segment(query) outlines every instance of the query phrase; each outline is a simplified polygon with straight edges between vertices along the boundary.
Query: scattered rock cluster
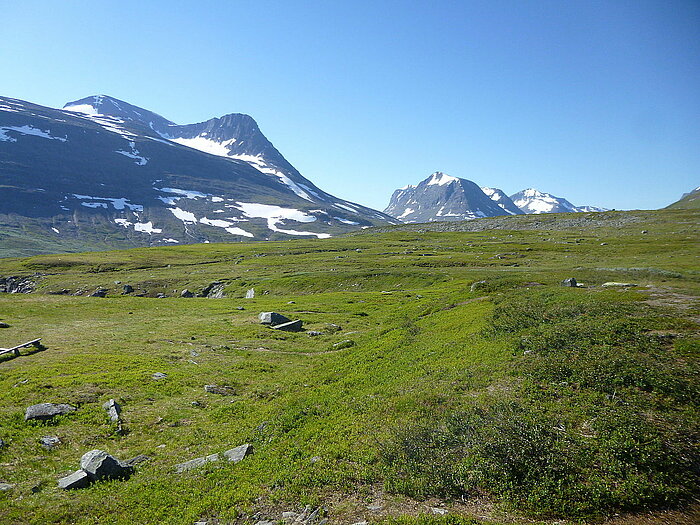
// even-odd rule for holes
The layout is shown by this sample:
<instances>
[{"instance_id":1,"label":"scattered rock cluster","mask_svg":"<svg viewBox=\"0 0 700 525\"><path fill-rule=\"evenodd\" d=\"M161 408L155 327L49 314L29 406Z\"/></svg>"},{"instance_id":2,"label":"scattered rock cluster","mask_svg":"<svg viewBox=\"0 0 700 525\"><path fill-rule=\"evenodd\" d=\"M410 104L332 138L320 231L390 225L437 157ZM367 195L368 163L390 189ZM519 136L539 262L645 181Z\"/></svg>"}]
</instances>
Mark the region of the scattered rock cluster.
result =
<instances>
[{"instance_id":1,"label":"scattered rock cluster","mask_svg":"<svg viewBox=\"0 0 700 525\"><path fill-rule=\"evenodd\" d=\"M9 276L11 277L0 277L0 293L30 293L34 291L36 284L34 281L27 277Z\"/></svg>"}]
</instances>

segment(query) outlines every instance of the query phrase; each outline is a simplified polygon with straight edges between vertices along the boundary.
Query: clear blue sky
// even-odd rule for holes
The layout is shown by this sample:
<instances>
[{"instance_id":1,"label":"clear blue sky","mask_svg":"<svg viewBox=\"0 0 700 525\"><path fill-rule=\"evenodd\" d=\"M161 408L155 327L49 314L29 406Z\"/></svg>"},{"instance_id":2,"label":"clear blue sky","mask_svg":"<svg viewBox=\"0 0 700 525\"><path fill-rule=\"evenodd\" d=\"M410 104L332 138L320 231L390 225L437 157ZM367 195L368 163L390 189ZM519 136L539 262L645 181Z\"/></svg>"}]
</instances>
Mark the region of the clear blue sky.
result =
<instances>
[{"instance_id":1,"label":"clear blue sky","mask_svg":"<svg viewBox=\"0 0 700 525\"><path fill-rule=\"evenodd\" d=\"M93 94L108 94L157 112L179 123L190 123L233 112L250 113L264 133L302 174L330 193L383 210L394 188L419 181L438 170L512 193L529 186L568 198L575 204L591 204L620 209L663 207L700 183L700 0L639 0L331 1L104 1L0 0L0 94L54 107Z\"/></svg>"}]
</instances>

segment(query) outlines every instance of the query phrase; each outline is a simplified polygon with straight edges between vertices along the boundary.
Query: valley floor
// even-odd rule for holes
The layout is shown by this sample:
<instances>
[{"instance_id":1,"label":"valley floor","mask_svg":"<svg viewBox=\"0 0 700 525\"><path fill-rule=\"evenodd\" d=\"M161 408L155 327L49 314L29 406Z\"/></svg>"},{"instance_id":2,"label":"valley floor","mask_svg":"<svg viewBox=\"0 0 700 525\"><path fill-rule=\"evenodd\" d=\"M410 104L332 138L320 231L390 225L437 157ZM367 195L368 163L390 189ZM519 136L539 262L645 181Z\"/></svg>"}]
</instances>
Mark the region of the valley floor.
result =
<instances>
[{"instance_id":1,"label":"valley floor","mask_svg":"<svg viewBox=\"0 0 700 525\"><path fill-rule=\"evenodd\" d=\"M501 219L497 228L462 232L459 225L411 225L329 239L243 244L212 244L0 259L0 277L20 277L36 287L32 293L0 293L0 346L7 347L40 337L47 349L0 356L0 479L0 520L4 523L251 523L282 520L284 512L320 509L317 518L299 522L415 524L604 523L619 524L697 523L699 478L700 212L677 211L613 213L614 220L572 224L570 216L548 216L529 229L519 226L533 217ZM82 454L99 448L123 460L146 455L129 480L99 481L83 489L63 491L56 481L78 468ZM255 452L238 463L219 461L177 474L174 465L248 443ZM25 407L44 402L72 404L77 410L48 422L24 422ZM258 313L271 310L304 322L304 332L280 332L259 324ZM110 422L101 405L112 398L122 406L123 432ZM183 291L223 290L224 297L180 298ZM61 443L49 450L41 445L41 437L58 437ZM89 297L96 289L105 289L106 297ZM573 276L579 287L560 285ZM216 384L225 395L203 389Z\"/></svg>"}]
</instances>

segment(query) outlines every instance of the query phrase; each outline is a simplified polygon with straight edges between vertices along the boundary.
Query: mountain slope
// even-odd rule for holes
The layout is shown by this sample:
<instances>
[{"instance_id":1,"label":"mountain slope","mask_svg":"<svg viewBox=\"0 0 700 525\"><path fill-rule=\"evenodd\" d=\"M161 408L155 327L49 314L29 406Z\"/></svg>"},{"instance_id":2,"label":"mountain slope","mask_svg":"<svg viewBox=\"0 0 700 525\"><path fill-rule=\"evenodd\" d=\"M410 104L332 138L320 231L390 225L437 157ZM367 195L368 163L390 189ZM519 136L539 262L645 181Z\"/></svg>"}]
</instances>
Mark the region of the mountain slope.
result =
<instances>
[{"instance_id":1,"label":"mountain slope","mask_svg":"<svg viewBox=\"0 0 700 525\"><path fill-rule=\"evenodd\" d=\"M514 204L524 212L529 214L552 213L579 212L592 212L607 211L604 207L586 206L577 207L564 198L558 197L551 194L543 192L533 188L528 188L510 196Z\"/></svg>"},{"instance_id":2,"label":"mountain slope","mask_svg":"<svg viewBox=\"0 0 700 525\"><path fill-rule=\"evenodd\" d=\"M396 190L392 196L388 207L384 210L387 214L404 222L419 222L463 220L501 215L508 213L486 195L476 184L469 180L452 177L441 172L436 172L415 186L409 186Z\"/></svg>"},{"instance_id":3,"label":"mountain slope","mask_svg":"<svg viewBox=\"0 0 700 525\"><path fill-rule=\"evenodd\" d=\"M673 203L666 208L668 209L696 209L700 208L700 186L689 192L682 195L681 199Z\"/></svg>"},{"instance_id":4,"label":"mountain slope","mask_svg":"<svg viewBox=\"0 0 700 525\"><path fill-rule=\"evenodd\" d=\"M252 117L235 114L193 125L179 126L152 112L104 95L70 102L63 111L0 96L0 245L12 238L13 255L80 249L96 249L198 242L233 241L251 239L282 239L298 236L325 237L364 226L394 222L388 215L326 194L296 171L263 135Z\"/></svg>"},{"instance_id":5,"label":"mountain slope","mask_svg":"<svg viewBox=\"0 0 700 525\"><path fill-rule=\"evenodd\" d=\"M497 188L481 187L482 191L495 202L504 210L510 214L515 215L523 214L524 212L519 208L513 202L503 191Z\"/></svg>"}]
</instances>

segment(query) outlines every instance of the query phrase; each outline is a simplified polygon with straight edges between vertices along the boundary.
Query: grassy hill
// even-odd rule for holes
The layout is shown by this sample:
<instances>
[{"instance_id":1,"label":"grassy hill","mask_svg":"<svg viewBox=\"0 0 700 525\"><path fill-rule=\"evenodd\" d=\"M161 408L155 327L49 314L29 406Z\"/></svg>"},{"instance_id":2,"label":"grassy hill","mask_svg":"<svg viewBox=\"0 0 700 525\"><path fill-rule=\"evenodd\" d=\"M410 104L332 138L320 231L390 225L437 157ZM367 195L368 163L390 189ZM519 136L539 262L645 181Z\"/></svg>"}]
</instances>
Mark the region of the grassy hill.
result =
<instances>
[{"instance_id":1,"label":"grassy hill","mask_svg":"<svg viewBox=\"0 0 700 525\"><path fill-rule=\"evenodd\" d=\"M0 277L24 277L36 283L32 294L0 294L0 345L6 347L41 336L46 351L24 351L19 358L0 357L0 483L14 485L0 494L0 520L4 523L251 523L280 520L283 512L319 507L331 523L461 524L590 522L620 514L609 523L693 523L698 515L698 398L700 212L689 210L499 218L495 221L399 226L331 239L241 244L215 244L0 259ZM100 482L74 492L57 489L56 480L78 468L81 455L97 447L125 460L143 453L149 457L129 480ZM220 461L178 475L174 465L246 443L254 445L255 453L236 464ZM40 402L71 403L79 409L50 423L24 422L25 407ZM261 311L279 311L319 334L279 332L258 324ZM101 405L112 397L123 406L124 433L109 422ZM198 293L214 282L223 282L226 298L179 298L183 288ZM62 444L48 452L38 441L43 436L58 436ZM228 396L204 392L204 385L228 386ZM570 276L584 284L576 289L559 285ZM108 291L107 298L87 297L100 286ZM610 281L637 286L601 286ZM120 295L127 283L135 293ZM243 298L254 287L255 298Z\"/></svg>"},{"instance_id":2,"label":"grassy hill","mask_svg":"<svg viewBox=\"0 0 700 525\"><path fill-rule=\"evenodd\" d=\"M686 194L678 201L668 206L667 209L700 209L700 188L696 188L696 189Z\"/></svg>"}]
</instances>

